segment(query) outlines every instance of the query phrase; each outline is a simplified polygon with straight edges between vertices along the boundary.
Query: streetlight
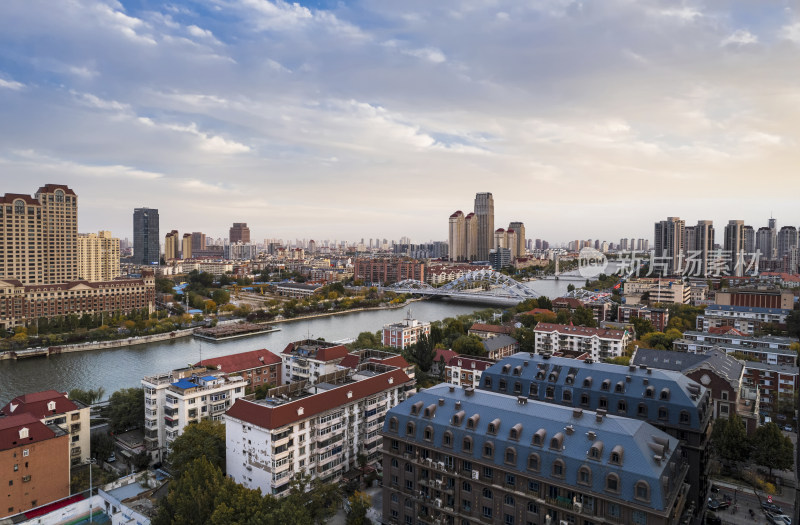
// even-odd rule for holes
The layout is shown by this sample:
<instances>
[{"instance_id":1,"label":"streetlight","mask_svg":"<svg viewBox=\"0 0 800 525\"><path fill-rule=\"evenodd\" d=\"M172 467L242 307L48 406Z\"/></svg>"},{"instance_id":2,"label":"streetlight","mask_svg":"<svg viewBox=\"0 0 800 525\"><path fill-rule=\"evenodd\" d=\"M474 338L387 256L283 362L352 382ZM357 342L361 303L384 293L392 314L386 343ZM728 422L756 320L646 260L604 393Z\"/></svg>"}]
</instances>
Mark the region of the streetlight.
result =
<instances>
[{"instance_id":1,"label":"streetlight","mask_svg":"<svg viewBox=\"0 0 800 525\"><path fill-rule=\"evenodd\" d=\"M90 522L93 522L93 518L92 495L93 490L92 481L92 465L96 463L96 461L94 458L90 458L85 462L89 464L90 483L89 496L90 506L89 510L90 516Z\"/></svg>"}]
</instances>

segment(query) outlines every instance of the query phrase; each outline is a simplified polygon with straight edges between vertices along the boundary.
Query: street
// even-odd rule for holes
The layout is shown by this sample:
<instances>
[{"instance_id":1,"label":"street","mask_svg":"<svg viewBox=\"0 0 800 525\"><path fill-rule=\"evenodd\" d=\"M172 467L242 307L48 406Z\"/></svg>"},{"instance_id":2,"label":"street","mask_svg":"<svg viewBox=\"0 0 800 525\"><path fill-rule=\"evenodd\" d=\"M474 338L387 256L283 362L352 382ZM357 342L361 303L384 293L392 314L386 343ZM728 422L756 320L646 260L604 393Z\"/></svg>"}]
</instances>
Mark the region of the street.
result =
<instances>
[{"instance_id":1,"label":"street","mask_svg":"<svg viewBox=\"0 0 800 525\"><path fill-rule=\"evenodd\" d=\"M716 480L712 483L720 488L719 493L714 495L715 499L722 502L726 494L735 500L738 510L732 504L730 508L715 512L707 512L709 516L718 516L724 525L751 525L755 523L762 524L769 523L757 496L753 493L753 489L735 485ZM793 491L786 490L783 495L773 497L773 502L782 508L783 512L790 515L794 513ZM754 513L752 518L749 511L751 508Z\"/></svg>"}]
</instances>

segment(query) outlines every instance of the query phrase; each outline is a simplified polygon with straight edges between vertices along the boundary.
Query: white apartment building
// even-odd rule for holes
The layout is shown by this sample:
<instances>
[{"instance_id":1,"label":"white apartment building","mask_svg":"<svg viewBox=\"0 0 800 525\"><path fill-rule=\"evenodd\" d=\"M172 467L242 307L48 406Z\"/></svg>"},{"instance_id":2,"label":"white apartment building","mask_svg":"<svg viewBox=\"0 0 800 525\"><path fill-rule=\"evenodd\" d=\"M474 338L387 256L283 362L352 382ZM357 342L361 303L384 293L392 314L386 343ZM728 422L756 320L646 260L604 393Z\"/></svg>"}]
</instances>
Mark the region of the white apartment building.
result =
<instances>
[{"instance_id":1,"label":"white apartment building","mask_svg":"<svg viewBox=\"0 0 800 525\"><path fill-rule=\"evenodd\" d=\"M572 352L589 353L593 360L617 357L623 355L628 344L631 340L631 334L626 330L612 330L608 329L546 323L538 323L534 330L535 336L535 348L537 353Z\"/></svg>"},{"instance_id":2,"label":"white apartment building","mask_svg":"<svg viewBox=\"0 0 800 525\"><path fill-rule=\"evenodd\" d=\"M430 335L431 323L426 323L413 319L409 316L401 322L384 325L382 333L382 344L393 348L404 349L416 343L422 335Z\"/></svg>"},{"instance_id":3,"label":"white apartment building","mask_svg":"<svg viewBox=\"0 0 800 525\"><path fill-rule=\"evenodd\" d=\"M446 382L459 386L479 388L482 372L494 364L494 361L458 356L450 358L445 369L445 378Z\"/></svg>"},{"instance_id":4,"label":"white apartment building","mask_svg":"<svg viewBox=\"0 0 800 525\"><path fill-rule=\"evenodd\" d=\"M309 340L290 342L280 355L282 362L282 379L285 384L301 381L307 381L314 384L320 376L329 374L341 369L342 360L349 354L345 346L318 340Z\"/></svg>"},{"instance_id":5,"label":"white apartment building","mask_svg":"<svg viewBox=\"0 0 800 525\"><path fill-rule=\"evenodd\" d=\"M303 472L327 482L339 480L343 473L356 466L358 454L366 454L370 464L380 461L381 454L381 432L386 412L406 398L414 383L401 369L375 364L360 365L358 371L349 373L341 384L320 383L287 400L275 399L252 401L240 399L225 413L226 429L226 467L228 476L246 488L260 489L262 494L285 495L294 474Z\"/></svg>"},{"instance_id":6,"label":"white apartment building","mask_svg":"<svg viewBox=\"0 0 800 525\"><path fill-rule=\"evenodd\" d=\"M742 306L718 305L717 304L707 306L704 313L706 317L715 317L735 319L740 319L765 323L775 323L782 324L786 322L786 318L791 311L787 309L769 308Z\"/></svg>"},{"instance_id":7,"label":"white apartment building","mask_svg":"<svg viewBox=\"0 0 800 525\"><path fill-rule=\"evenodd\" d=\"M638 304L643 301L642 297L646 292L648 295L647 301L651 304L662 303L670 303L687 304L691 301L692 295L691 286L678 279L648 278L634 278L625 282L623 289L626 304Z\"/></svg>"},{"instance_id":8,"label":"white apartment building","mask_svg":"<svg viewBox=\"0 0 800 525\"><path fill-rule=\"evenodd\" d=\"M247 382L242 376L230 376L214 371L209 371L204 367L191 367L171 371L163 375L145 377L141 382L145 393L145 445L153 460L162 462L171 442L182 433L183 429L190 423L206 419L221 421L226 410L232 406L235 400L244 396Z\"/></svg>"}]
</instances>

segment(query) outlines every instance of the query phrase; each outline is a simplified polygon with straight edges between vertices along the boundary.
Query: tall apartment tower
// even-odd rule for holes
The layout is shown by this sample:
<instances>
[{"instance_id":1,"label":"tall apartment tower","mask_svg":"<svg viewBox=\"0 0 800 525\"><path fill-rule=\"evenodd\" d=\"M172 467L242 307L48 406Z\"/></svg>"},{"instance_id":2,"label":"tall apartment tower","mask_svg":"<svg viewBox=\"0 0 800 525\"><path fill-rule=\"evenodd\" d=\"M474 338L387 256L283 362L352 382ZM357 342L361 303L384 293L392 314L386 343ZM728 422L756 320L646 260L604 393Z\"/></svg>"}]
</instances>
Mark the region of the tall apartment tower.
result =
<instances>
[{"instance_id":1,"label":"tall apartment tower","mask_svg":"<svg viewBox=\"0 0 800 525\"><path fill-rule=\"evenodd\" d=\"M715 232L712 220L700 220L696 226L692 228L694 240L692 244L687 245L688 249L693 251L698 255L694 256L700 261L697 270L701 275L689 275L689 277L703 277L708 276L710 259L713 253L715 238ZM690 229L686 228L687 232Z\"/></svg>"},{"instance_id":2,"label":"tall apartment tower","mask_svg":"<svg viewBox=\"0 0 800 525\"><path fill-rule=\"evenodd\" d=\"M470 213L465 216L465 227L466 245L465 247L468 260L478 260L478 220L474 213Z\"/></svg>"},{"instance_id":3,"label":"tall apartment tower","mask_svg":"<svg viewBox=\"0 0 800 525\"><path fill-rule=\"evenodd\" d=\"M516 234L516 248L515 252L517 257L521 257L525 255L526 251L526 238L525 227L523 222L516 221L510 223L508 227L509 230L513 230Z\"/></svg>"},{"instance_id":4,"label":"tall apartment tower","mask_svg":"<svg viewBox=\"0 0 800 525\"><path fill-rule=\"evenodd\" d=\"M233 223L233 225L229 231L229 240L231 244L238 242L244 243L245 244L250 243L250 230L246 223Z\"/></svg>"},{"instance_id":5,"label":"tall apartment tower","mask_svg":"<svg viewBox=\"0 0 800 525\"><path fill-rule=\"evenodd\" d=\"M180 238L177 230L173 230L165 235L164 256L165 261L180 259L179 249L180 251Z\"/></svg>"},{"instance_id":6,"label":"tall apartment tower","mask_svg":"<svg viewBox=\"0 0 800 525\"><path fill-rule=\"evenodd\" d=\"M677 217L668 217L667 220L655 223L655 237L654 241L655 249L655 257L666 257L664 270L659 269L659 273L678 273L681 269L681 255L685 248L684 244L685 232L685 221Z\"/></svg>"},{"instance_id":7,"label":"tall apartment tower","mask_svg":"<svg viewBox=\"0 0 800 525\"><path fill-rule=\"evenodd\" d=\"M39 284L54 284L77 280L78 276L77 215L77 195L65 185L48 184L39 188L33 198L28 195L16 194L6 194L0 197L0 231L0 279L16 279L26 285Z\"/></svg>"},{"instance_id":8,"label":"tall apartment tower","mask_svg":"<svg viewBox=\"0 0 800 525\"><path fill-rule=\"evenodd\" d=\"M191 247L193 252L201 250L206 250L206 234L199 232L192 232L191 235L192 243Z\"/></svg>"},{"instance_id":9,"label":"tall apartment tower","mask_svg":"<svg viewBox=\"0 0 800 525\"><path fill-rule=\"evenodd\" d=\"M755 251L755 231L753 227L748 225L744 225L742 229L743 241L744 244L743 249L746 254L753 254Z\"/></svg>"},{"instance_id":10,"label":"tall apartment tower","mask_svg":"<svg viewBox=\"0 0 800 525\"><path fill-rule=\"evenodd\" d=\"M158 209L144 208L135 208L133 216L134 246L133 249L134 253L133 262L136 264L145 265L158 264L160 260L159 214Z\"/></svg>"},{"instance_id":11,"label":"tall apartment tower","mask_svg":"<svg viewBox=\"0 0 800 525\"><path fill-rule=\"evenodd\" d=\"M466 248L467 238L465 228L465 220L463 212L458 210L449 217L449 259L452 261L463 261L467 259Z\"/></svg>"},{"instance_id":12,"label":"tall apartment tower","mask_svg":"<svg viewBox=\"0 0 800 525\"><path fill-rule=\"evenodd\" d=\"M761 258L772 260L776 257L777 241L777 233L775 228L767 227L760 227L756 233L756 249L760 254Z\"/></svg>"},{"instance_id":13,"label":"tall apartment tower","mask_svg":"<svg viewBox=\"0 0 800 525\"><path fill-rule=\"evenodd\" d=\"M477 258L485 262L489 257L489 252L493 245L494 225L494 205L492 193L485 192L476 194L474 208L474 212L477 219Z\"/></svg>"},{"instance_id":14,"label":"tall apartment tower","mask_svg":"<svg viewBox=\"0 0 800 525\"><path fill-rule=\"evenodd\" d=\"M111 231L101 231L96 233L78 234L78 278L92 282L107 281L112 280L120 275L120 240L112 237Z\"/></svg>"},{"instance_id":15,"label":"tall apartment tower","mask_svg":"<svg viewBox=\"0 0 800 525\"><path fill-rule=\"evenodd\" d=\"M183 259L192 259L192 234L188 233L185 233L182 238L181 257Z\"/></svg>"},{"instance_id":16,"label":"tall apartment tower","mask_svg":"<svg viewBox=\"0 0 800 525\"><path fill-rule=\"evenodd\" d=\"M798 230L793 226L784 226L777 232L777 254L778 258L782 258L791 254L792 249L798 247Z\"/></svg>"},{"instance_id":17,"label":"tall apartment tower","mask_svg":"<svg viewBox=\"0 0 800 525\"><path fill-rule=\"evenodd\" d=\"M744 225L744 220L730 220L724 230L724 250L729 255L728 266L728 270L732 276L742 276L744 269L744 235L743 231Z\"/></svg>"}]
</instances>

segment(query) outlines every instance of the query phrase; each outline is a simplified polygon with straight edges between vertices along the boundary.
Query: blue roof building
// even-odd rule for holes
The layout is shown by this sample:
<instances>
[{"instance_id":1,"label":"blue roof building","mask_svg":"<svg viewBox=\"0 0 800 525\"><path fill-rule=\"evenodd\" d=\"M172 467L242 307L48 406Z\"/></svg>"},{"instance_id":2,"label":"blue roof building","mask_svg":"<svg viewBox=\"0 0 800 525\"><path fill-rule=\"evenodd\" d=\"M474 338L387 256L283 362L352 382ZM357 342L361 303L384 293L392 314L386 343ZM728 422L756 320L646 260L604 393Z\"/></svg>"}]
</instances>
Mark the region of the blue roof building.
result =
<instances>
[{"instance_id":1,"label":"blue roof building","mask_svg":"<svg viewBox=\"0 0 800 525\"><path fill-rule=\"evenodd\" d=\"M464 389L449 385L440 385L420 392L389 411L384 424L384 519L392 523L434 522L468 524L480 522L520 524L531 523L633 523L650 525L679 523L686 505L689 487L685 482L689 464L681 454L678 440L646 422L573 407L561 406L482 390Z\"/></svg>"}]
</instances>

